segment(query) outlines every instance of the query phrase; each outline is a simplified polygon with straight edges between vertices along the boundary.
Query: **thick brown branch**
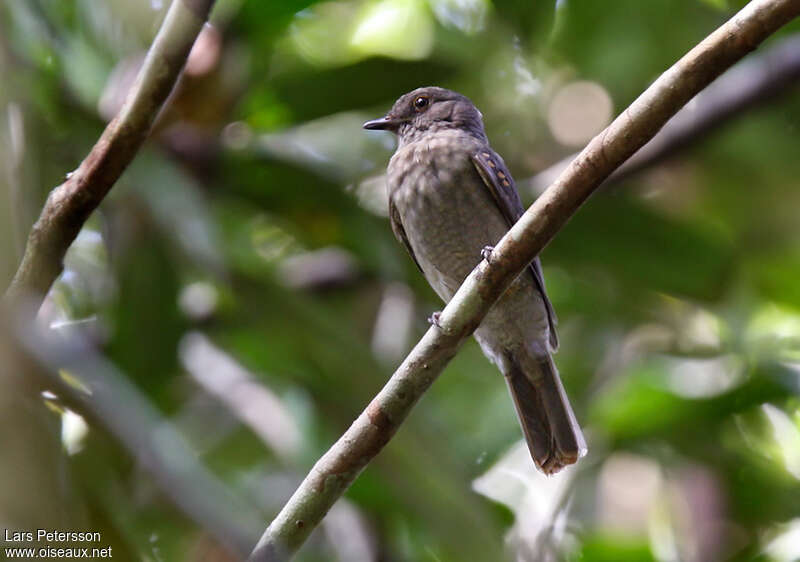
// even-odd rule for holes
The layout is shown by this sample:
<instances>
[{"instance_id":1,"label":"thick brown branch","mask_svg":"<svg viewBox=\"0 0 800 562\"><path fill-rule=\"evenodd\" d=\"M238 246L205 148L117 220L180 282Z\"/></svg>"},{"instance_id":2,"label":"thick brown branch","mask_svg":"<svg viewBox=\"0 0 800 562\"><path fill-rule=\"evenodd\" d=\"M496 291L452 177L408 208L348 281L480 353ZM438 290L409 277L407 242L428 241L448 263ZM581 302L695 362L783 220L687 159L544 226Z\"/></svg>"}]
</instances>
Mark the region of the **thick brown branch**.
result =
<instances>
[{"instance_id":1,"label":"thick brown branch","mask_svg":"<svg viewBox=\"0 0 800 562\"><path fill-rule=\"evenodd\" d=\"M64 183L53 189L29 235L22 261L5 295L4 299L15 300L24 297L40 303L63 268L62 262L67 250L86 221L133 159L149 133L153 123L177 81L195 40L205 22L214 0L174 0L148 53L136 81L119 112L107 127L89 154Z\"/></svg>"},{"instance_id":2,"label":"thick brown branch","mask_svg":"<svg viewBox=\"0 0 800 562\"><path fill-rule=\"evenodd\" d=\"M500 295L564 225L594 190L618 167L656 134L661 127L689 100L735 62L752 50L772 33L800 14L800 0L754 0L669 69L605 130L592 141L495 247L490 264L483 262L473 271L440 315L441 328L430 328L381 391L345 433L317 463L266 531L250 556L252 562L283 560L290 558L329 509L371 460L391 438L416 402L429 387Z\"/></svg>"}]
</instances>

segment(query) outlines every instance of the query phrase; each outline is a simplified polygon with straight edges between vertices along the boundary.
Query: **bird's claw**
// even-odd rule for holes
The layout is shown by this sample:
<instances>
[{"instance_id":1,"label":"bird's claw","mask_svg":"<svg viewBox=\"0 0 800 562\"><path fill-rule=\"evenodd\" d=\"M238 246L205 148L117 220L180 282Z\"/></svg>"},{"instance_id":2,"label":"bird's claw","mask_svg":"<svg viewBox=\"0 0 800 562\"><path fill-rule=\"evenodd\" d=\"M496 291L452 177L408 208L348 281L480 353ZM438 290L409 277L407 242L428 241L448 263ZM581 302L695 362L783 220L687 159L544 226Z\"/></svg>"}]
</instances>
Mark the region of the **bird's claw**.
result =
<instances>
[{"instance_id":1,"label":"bird's claw","mask_svg":"<svg viewBox=\"0 0 800 562\"><path fill-rule=\"evenodd\" d=\"M490 262L491 256L494 249L494 247L492 246L485 246L480 252L482 259L488 262Z\"/></svg>"},{"instance_id":2,"label":"bird's claw","mask_svg":"<svg viewBox=\"0 0 800 562\"><path fill-rule=\"evenodd\" d=\"M428 323L438 328L441 328L440 321L441 311L437 311L432 313L428 319Z\"/></svg>"}]
</instances>

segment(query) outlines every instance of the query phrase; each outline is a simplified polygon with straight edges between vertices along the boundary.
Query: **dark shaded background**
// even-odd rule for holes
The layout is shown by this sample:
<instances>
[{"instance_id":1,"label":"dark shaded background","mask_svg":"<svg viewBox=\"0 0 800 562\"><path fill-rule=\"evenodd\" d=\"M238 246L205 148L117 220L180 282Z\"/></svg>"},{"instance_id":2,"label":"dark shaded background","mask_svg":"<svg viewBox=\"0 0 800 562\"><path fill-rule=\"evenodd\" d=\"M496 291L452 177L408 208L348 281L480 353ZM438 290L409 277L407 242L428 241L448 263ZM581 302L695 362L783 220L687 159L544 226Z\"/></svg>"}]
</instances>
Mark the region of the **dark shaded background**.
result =
<instances>
[{"instance_id":1,"label":"dark shaded background","mask_svg":"<svg viewBox=\"0 0 800 562\"><path fill-rule=\"evenodd\" d=\"M188 441L189 451L227 487L232 503L219 503L220 513L238 512L255 539L313 463L351 422L426 328L425 317L441 306L392 235L385 214L383 171L395 144L390 134L361 131L361 122L382 115L400 93L432 83L468 94L482 110L490 138L520 183L586 143L658 75L745 3L721 0L577 1L402 0L322 2L221 0L152 139L81 233L39 318L55 332L85 335L154 408L148 425L130 427L159 447L159 428L174 427ZM560 318L561 350L556 359L591 449L577 469L549 479L537 474L528 458L504 383L473 342L466 345L390 445L364 473L298 556L298 560L464 561L527 560L639 561L800 560L800 276L798 90L789 86L782 96L738 116L688 149L596 194L542 254L549 293ZM161 0L8 0L0 8L0 276L5 287L15 269L22 242L48 191L79 164L119 106L166 9ZM6 384L0 406L0 528L98 529L118 560L217 560L225 556L210 531L175 506L155 474L96 419L87 424L52 395L30 398ZM167 468L179 471L185 459L166 446ZM763 49L799 30L794 23Z\"/></svg>"}]
</instances>

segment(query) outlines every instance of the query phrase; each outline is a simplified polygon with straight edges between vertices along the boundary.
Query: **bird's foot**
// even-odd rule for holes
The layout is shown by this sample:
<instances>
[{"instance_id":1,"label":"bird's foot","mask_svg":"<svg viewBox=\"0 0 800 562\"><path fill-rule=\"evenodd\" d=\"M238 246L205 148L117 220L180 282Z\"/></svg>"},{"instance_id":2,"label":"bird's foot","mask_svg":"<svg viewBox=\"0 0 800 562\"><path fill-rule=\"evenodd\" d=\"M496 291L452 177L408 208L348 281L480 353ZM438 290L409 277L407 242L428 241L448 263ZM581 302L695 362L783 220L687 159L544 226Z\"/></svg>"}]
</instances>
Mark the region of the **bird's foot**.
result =
<instances>
[{"instance_id":1,"label":"bird's foot","mask_svg":"<svg viewBox=\"0 0 800 562\"><path fill-rule=\"evenodd\" d=\"M495 247L491 246L486 246L481 250L480 254L483 260L487 261L487 263L490 262L492 253Z\"/></svg>"},{"instance_id":2,"label":"bird's foot","mask_svg":"<svg viewBox=\"0 0 800 562\"><path fill-rule=\"evenodd\" d=\"M441 328L440 321L441 311L437 311L432 313L428 319L428 323L438 328Z\"/></svg>"}]
</instances>

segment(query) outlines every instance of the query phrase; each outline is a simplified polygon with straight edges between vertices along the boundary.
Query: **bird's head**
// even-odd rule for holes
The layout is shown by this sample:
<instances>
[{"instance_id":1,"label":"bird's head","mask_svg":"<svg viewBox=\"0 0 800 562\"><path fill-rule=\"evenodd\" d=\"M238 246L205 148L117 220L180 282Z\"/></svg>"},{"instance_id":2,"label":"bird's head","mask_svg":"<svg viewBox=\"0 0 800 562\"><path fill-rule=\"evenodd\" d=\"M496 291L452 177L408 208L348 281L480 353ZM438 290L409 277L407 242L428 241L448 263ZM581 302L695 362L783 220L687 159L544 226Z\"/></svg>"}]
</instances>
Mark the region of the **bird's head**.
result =
<instances>
[{"instance_id":1,"label":"bird's head","mask_svg":"<svg viewBox=\"0 0 800 562\"><path fill-rule=\"evenodd\" d=\"M400 97L384 117L366 122L362 127L372 130L389 130L396 133L402 142L412 142L424 135L450 129L459 129L480 137L485 138L481 113L468 98L453 91L438 87L422 87L414 90Z\"/></svg>"}]
</instances>

